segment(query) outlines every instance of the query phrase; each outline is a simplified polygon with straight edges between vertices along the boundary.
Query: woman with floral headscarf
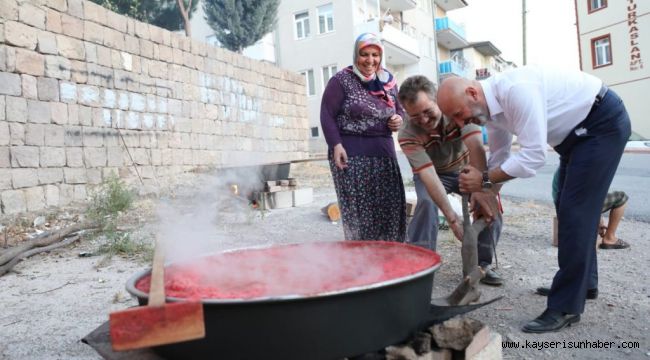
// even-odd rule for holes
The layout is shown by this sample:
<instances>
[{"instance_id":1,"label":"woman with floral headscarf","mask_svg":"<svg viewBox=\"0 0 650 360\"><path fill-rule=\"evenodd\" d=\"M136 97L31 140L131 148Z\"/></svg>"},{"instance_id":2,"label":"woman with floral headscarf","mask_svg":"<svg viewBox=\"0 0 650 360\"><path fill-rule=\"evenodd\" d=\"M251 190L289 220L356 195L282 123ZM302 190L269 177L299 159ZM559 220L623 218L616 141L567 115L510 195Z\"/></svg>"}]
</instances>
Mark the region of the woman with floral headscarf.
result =
<instances>
[{"instance_id":1,"label":"woman with floral headscarf","mask_svg":"<svg viewBox=\"0 0 650 360\"><path fill-rule=\"evenodd\" d=\"M381 42L374 34L364 33L357 38L354 45L353 64L335 74L328 82L323 95L321 107L321 125L329 148L328 157L342 217L345 240L386 240L403 242L405 238L406 221L404 188L396 156L392 133L400 128L403 122L403 110L397 99L398 90L395 79L381 64L383 49Z\"/></svg>"}]
</instances>

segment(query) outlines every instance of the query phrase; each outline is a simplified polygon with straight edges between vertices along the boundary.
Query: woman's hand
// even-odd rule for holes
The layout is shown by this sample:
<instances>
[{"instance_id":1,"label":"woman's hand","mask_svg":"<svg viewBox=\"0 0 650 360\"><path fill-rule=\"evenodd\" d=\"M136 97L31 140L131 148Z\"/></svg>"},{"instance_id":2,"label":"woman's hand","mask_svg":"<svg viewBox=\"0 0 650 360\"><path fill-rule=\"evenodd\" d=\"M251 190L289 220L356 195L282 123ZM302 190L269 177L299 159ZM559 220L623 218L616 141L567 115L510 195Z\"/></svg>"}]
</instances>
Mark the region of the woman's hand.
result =
<instances>
[{"instance_id":1,"label":"woman's hand","mask_svg":"<svg viewBox=\"0 0 650 360\"><path fill-rule=\"evenodd\" d=\"M335 146L333 150L333 156L336 167L342 170L348 167L347 162L348 159L347 154L345 150L342 145L340 143L336 145Z\"/></svg>"},{"instance_id":2,"label":"woman's hand","mask_svg":"<svg viewBox=\"0 0 650 360\"><path fill-rule=\"evenodd\" d=\"M394 132L399 130L403 123L403 120L401 116L397 114L393 114L390 118L388 122L388 126L390 130Z\"/></svg>"}]
</instances>

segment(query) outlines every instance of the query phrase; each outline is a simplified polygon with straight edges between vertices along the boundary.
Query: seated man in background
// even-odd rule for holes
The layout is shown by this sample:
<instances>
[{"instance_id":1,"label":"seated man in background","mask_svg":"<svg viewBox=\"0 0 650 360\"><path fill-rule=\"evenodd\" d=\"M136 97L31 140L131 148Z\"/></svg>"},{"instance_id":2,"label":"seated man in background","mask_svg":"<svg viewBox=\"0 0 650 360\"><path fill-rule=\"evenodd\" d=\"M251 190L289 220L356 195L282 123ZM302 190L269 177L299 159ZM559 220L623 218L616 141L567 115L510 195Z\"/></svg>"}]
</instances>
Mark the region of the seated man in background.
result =
<instances>
[{"instance_id":1,"label":"seated man in background","mask_svg":"<svg viewBox=\"0 0 650 360\"><path fill-rule=\"evenodd\" d=\"M465 126L462 130L455 124L443 116L435 101L437 91L434 84L424 76L413 76L406 79L401 85L399 92L399 100L408 115L407 125L399 131L398 141L412 168L414 174L413 178L417 196L417 203L413 218L407 229L408 242L434 250L436 249L438 226L438 207L442 211L449 224L462 223L462 219L453 211L446 194L453 192L459 194L458 179L461 168L468 163L479 169L487 170L485 153L482 143L481 127L475 125ZM488 285L498 286L503 283L502 278L490 267L493 255L502 228L502 218L500 214L494 214L495 221L487 228L479 234L478 243L479 264L487 273L481 282ZM480 191L471 196L483 196Z\"/></svg>"}]
</instances>

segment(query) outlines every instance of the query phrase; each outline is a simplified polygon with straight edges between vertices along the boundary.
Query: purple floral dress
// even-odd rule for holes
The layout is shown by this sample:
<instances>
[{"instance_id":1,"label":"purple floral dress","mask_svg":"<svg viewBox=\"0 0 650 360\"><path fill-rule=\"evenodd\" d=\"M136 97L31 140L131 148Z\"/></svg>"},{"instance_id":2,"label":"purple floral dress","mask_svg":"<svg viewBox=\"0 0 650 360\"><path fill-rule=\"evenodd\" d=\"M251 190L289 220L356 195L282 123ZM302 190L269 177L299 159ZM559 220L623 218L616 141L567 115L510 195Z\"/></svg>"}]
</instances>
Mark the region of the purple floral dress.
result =
<instances>
[{"instance_id":1,"label":"purple floral dress","mask_svg":"<svg viewBox=\"0 0 650 360\"><path fill-rule=\"evenodd\" d=\"M329 149L330 167L342 216L345 240L383 240L404 242L406 230L405 196L403 183L397 160L391 131L387 125L390 117L397 113L403 117L403 111L397 99L397 87L392 88L382 96L370 94L352 71L345 69L337 73L329 82L324 92L321 107L321 124ZM348 155L348 168L341 170L335 167L332 148L340 142Z\"/></svg>"}]
</instances>

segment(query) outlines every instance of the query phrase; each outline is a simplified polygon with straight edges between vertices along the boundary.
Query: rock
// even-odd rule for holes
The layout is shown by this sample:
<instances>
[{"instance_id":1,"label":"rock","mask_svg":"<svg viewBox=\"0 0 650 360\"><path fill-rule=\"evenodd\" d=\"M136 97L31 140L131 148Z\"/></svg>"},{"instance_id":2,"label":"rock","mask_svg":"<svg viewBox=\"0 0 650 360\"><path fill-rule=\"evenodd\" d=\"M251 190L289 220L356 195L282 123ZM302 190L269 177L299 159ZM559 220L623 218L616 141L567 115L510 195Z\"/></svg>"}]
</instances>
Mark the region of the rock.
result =
<instances>
[{"instance_id":1,"label":"rock","mask_svg":"<svg viewBox=\"0 0 650 360\"><path fill-rule=\"evenodd\" d=\"M442 348L448 348L456 350L464 350L472 341L476 333L485 326L480 321L468 318L460 318L456 317L446 321L441 324L437 324L430 328L433 335L433 338L437 345Z\"/></svg>"},{"instance_id":2,"label":"rock","mask_svg":"<svg viewBox=\"0 0 650 360\"><path fill-rule=\"evenodd\" d=\"M34 227L38 227L44 225L46 221L46 218L43 216L39 216L34 219L33 224Z\"/></svg>"}]
</instances>

